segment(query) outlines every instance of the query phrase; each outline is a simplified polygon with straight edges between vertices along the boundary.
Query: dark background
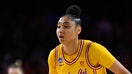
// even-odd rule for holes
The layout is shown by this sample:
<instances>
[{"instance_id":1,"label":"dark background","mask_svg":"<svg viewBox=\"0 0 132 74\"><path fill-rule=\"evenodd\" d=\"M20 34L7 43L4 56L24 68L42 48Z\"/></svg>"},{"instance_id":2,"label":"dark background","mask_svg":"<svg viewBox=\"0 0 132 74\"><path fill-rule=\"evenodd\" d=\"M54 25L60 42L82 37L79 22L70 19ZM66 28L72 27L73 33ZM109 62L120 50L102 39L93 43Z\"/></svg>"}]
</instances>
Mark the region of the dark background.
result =
<instances>
[{"instance_id":1,"label":"dark background","mask_svg":"<svg viewBox=\"0 0 132 74\"><path fill-rule=\"evenodd\" d=\"M6 74L6 71L9 65L13 63L18 59L22 60L25 73L26 74L48 74L48 68L47 61L48 55L51 49L52 49L57 45L59 44L56 34L56 25L60 17L65 14L65 11L67 7L73 4L79 5L81 7L82 11L82 17L81 15L82 23L82 33L80 34L80 38L84 39L88 39L93 41L98 42L103 45L121 62L128 70L132 72L132 63L131 65L132 59L132 53L130 50L132 49L131 45L132 39L132 18L131 20L132 14L132 3L128 0L120 1L122 0L111 0L109 1L97 0L82 1L84 0L77 1L79 0L48 0L26 1L20 0L14 1L10 0L12 1L4 1L0 2L1 9L0 20L0 74ZM110 71L109 74L111 74Z\"/></svg>"}]
</instances>

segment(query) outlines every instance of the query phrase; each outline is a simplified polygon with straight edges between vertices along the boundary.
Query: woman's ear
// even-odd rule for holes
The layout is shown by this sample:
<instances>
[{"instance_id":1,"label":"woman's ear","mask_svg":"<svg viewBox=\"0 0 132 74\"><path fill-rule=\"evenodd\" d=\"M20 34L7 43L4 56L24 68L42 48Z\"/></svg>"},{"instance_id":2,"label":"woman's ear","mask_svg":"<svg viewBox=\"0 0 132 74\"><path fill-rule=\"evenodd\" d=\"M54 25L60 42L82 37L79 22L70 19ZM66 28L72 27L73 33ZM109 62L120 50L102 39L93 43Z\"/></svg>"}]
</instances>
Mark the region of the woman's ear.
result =
<instances>
[{"instance_id":1,"label":"woman's ear","mask_svg":"<svg viewBox=\"0 0 132 74\"><path fill-rule=\"evenodd\" d=\"M78 34L82 33L81 32L81 26L78 26Z\"/></svg>"}]
</instances>

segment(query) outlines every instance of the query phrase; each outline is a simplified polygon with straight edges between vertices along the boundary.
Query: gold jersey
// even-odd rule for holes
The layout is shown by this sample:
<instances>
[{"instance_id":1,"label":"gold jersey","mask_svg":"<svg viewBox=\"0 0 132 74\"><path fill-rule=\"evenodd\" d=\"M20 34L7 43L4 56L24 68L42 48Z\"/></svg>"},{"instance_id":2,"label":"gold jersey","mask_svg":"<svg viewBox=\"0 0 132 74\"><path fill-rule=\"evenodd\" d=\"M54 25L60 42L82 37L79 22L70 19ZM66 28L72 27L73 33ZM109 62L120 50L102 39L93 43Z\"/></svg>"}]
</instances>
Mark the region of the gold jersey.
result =
<instances>
[{"instance_id":1,"label":"gold jersey","mask_svg":"<svg viewBox=\"0 0 132 74\"><path fill-rule=\"evenodd\" d=\"M69 56L64 53L63 49L63 45L61 44L59 45L54 49L50 52L48 59L49 70L49 74L107 74L106 69L107 68L112 67L110 66L114 63L115 59L113 55L112 57L112 55L105 47L98 43L90 41L91 40L79 40L79 43L78 52L74 54Z\"/></svg>"}]
</instances>

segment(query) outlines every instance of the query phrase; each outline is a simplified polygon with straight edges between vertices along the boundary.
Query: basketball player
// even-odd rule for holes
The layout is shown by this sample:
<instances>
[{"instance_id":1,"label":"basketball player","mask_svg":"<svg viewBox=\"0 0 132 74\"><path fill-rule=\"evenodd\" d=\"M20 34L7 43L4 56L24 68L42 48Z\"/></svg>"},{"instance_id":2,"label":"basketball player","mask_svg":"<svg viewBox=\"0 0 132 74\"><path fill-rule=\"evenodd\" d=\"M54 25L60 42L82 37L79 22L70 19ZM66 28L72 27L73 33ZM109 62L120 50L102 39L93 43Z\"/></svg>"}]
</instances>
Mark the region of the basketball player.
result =
<instances>
[{"instance_id":1,"label":"basketball player","mask_svg":"<svg viewBox=\"0 0 132 74\"><path fill-rule=\"evenodd\" d=\"M9 66L8 70L8 74L24 74L21 66L19 61L15 62L17 63L10 65L12 66Z\"/></svg>"},{"instance_id":2,"label":"basketball player","mask_svg":"<svg viewBox=\"0 0 132 74\"><path fill-rule=\"evenodd\" d=\"M60 44L50 52L48 59L49 70L49 74L107 74L106 68L107 69L108 69L114 73L117 74L130 74L130 73L115 57L102 45L98 43L90 41L91 40L78 39L78 37L81 32L81 18L80 20L81 11L80 7L76 5L71 5L67 10L65 15L60 18L58 22L57 27L56 33L59 40Z\"/></svg>"}]
</instances>

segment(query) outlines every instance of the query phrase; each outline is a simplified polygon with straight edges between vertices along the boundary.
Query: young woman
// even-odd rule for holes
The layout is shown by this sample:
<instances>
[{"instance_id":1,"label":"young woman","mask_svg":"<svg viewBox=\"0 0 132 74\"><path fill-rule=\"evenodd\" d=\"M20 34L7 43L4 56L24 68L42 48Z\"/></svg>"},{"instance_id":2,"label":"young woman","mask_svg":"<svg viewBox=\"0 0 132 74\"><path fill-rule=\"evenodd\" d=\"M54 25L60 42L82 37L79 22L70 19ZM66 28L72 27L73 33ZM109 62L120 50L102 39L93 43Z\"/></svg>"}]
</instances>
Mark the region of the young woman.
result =
<instances>
[{"instance_id":1,"label":"young woman","mask_svg":"<svg viewBox=\"0 0 132 74\"><path fill-rule=\"evenodd\" d=\"M67 10L65 15L60 18L58 22L57 27L56 33L59 40L61 44L60 44L50 52L48 59L49 70L49 74L107 74L106 69L108 69L114 73L117 74L130 74L130 73L115 57L102 45L98 43L90 41L91 40L78 39L78 37L81 32L81 18L80 20L81 11L80 7L76 5L71 5Z\"/></svg>"}]
</instances>

